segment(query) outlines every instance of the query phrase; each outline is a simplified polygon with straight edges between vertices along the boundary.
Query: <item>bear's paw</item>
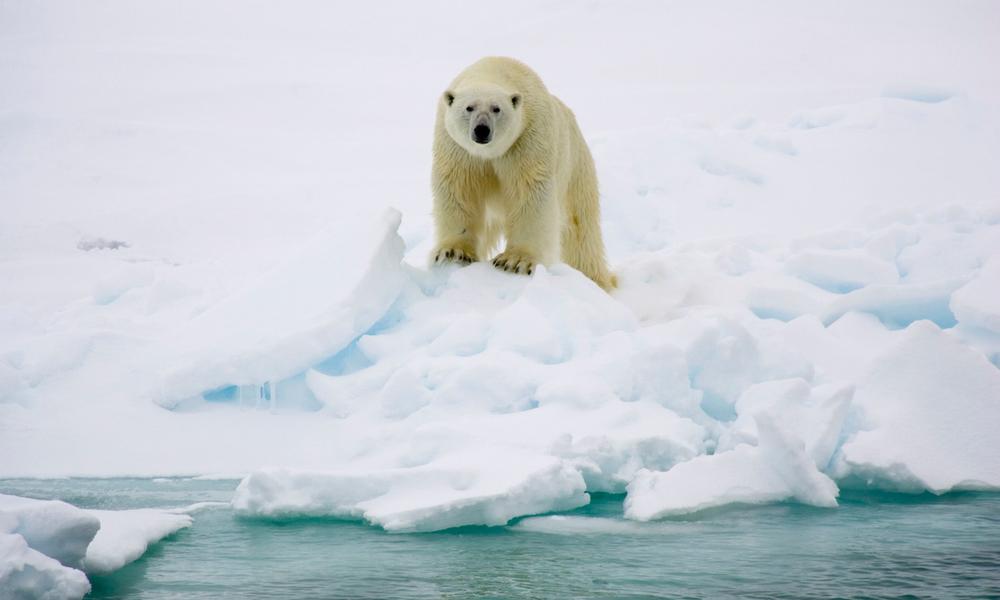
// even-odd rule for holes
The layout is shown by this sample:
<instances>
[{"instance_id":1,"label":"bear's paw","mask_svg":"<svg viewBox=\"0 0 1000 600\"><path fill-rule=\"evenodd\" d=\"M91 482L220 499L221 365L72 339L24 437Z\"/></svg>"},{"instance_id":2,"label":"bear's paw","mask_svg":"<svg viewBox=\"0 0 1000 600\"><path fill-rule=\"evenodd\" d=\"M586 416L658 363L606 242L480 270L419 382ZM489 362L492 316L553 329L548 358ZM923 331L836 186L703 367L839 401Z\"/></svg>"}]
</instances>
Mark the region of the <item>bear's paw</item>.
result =
<instances>
[{"instance_id":1,"label":"bear's paw","mask_svg":"<svg viewBox=\"0 0 1000 600\"><path fill-rule=\"evenodd\" d=\"M493 259L492 263L496 268L513 273L530 275L534 272L534 268L536 263L535 259L528 255L517 251L508 250L500 254Z\"/></svg>"},{"instance_id":2,"label":"bear's paw","mask_svg":"<svg viewBox=\"0 0 1000 600\"><path fill-rule=\"evenodd\" d=\"M464 265L470 264L478 260L473 252L461 248L441 246L433 254L433 263L436 265L452 262Z\"/></svg>"}]
</instances>

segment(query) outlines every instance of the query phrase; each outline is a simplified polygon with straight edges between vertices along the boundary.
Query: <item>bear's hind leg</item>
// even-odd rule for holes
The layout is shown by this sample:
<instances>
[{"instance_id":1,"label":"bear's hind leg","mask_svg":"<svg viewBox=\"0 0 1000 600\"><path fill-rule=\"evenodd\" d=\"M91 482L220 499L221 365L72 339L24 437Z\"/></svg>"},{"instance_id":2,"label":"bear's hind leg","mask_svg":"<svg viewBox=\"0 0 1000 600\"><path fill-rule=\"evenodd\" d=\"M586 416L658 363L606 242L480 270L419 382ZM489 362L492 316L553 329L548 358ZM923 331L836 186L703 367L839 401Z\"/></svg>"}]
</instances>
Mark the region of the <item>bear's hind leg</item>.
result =
<instances>
[{"instance_id":1,"label":"bear's hind leg","mask_svg":"<svg viewBox=\"0 0 1000 600\"><path fill-rule=\"evenodd\" d=\"M587 182L584 178L578 178L570 186L566 203L566 211L562 234L562 261L583 273L607 292L617 288L617 279L607 266L600 222L600 213L596 179Z\"/></svg>"}]
</instances>

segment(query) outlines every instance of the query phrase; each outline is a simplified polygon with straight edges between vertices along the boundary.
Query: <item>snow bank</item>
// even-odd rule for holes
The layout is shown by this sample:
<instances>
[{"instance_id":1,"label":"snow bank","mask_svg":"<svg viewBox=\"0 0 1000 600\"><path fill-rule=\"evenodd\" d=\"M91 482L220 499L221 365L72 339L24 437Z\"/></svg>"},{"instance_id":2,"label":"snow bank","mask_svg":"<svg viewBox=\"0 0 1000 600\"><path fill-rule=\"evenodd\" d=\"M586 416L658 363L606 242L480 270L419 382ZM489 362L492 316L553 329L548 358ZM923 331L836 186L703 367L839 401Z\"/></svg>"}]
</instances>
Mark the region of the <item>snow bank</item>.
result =
<instances>
[{"instance_id":1,"label":"snow bank","mask_svg":"<svg viewBox=\"0 0 1000 600\"><path fill-rule=\"evenodd\" d=\"M651 336L636 335L636 320L585 277L567 268L540 269L533 279L503 274L483 264L466 268L419 274L395 308L393 327L359 337L355 351L364 356L365 369L308 373L307 384L330 416L376 434L381 443L337 472L256 471L242 482L233 503L240 513L258 515L315 514L364 519L393 530L423 530L474 524L500 525L515 516L559 510L587 503L586 490L621 491L638 468L666 468L701 453L707 431L692 418L707 419L698 406L699 394L689 387L683 353Z\"/></svg>"}]
</instances>

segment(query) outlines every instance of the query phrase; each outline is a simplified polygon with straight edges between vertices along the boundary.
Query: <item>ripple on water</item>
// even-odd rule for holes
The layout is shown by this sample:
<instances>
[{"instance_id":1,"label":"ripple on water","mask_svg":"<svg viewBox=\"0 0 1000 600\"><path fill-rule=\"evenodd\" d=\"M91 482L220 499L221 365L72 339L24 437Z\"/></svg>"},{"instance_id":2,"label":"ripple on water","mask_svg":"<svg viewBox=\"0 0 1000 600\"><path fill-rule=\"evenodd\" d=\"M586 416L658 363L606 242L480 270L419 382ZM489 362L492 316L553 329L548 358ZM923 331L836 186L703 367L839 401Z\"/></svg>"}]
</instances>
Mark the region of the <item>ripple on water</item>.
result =
<instances>
[{"instance_id":1,"label":"ripple on water","mask_svg":"<svg viewBox=\"0 0 1000 600\"><path fill-rule=\"evenodd\" d=\"M687 518L639 524L622 519L622 497L596 494L592 504L568 514L522 518L506 528L465 528L426 534L389 534L364 524L324 519L274 521L238 518L225 508L197 512L194 525L155 545L142 559L108 576L94 578L92 598L558 598L774 598L889 597L967 598L1000 597L1000 494L904 495L844 491L839 509L819 509L789 504L721 509ZM107 479L103 480L0 480L0 490L18 495L62 499L86 508L168 507L229 500L237 481Z\"/></svg>"}]
</instances>

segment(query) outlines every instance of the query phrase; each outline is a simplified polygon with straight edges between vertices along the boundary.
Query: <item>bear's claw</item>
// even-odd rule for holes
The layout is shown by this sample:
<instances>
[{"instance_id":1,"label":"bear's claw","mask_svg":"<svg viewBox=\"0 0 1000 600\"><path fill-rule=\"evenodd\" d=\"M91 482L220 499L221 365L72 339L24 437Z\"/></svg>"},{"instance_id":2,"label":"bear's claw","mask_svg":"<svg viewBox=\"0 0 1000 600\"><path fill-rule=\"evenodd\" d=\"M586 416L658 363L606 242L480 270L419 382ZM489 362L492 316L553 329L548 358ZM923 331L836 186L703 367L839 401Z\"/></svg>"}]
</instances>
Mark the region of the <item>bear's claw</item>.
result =
<instances>
[{"instance_id":1,"label":"bear's claw","mask_svg":"<svg viewBox=\"0 0 1000 600\"><path fill-rule=\"evenodd\" d=\"M532 275L534 271L534 262L528 258L516 255L509 255L505 252L493 259L492 264L497 268L509 272L520 274Z\"/></svg>"},{"instance_id":2,"label":"bear's claw","mask_svg":"<svg viewBox=\"0 0 1000 600\"><path fill-rule=\"evenodd\" d=\"M476 261L474 256L460 249L454 248L441 248L434 255L433 264L441 264L447 262L455 262L466 265Z\"/></svg>"}]
</instances>

